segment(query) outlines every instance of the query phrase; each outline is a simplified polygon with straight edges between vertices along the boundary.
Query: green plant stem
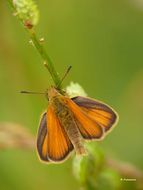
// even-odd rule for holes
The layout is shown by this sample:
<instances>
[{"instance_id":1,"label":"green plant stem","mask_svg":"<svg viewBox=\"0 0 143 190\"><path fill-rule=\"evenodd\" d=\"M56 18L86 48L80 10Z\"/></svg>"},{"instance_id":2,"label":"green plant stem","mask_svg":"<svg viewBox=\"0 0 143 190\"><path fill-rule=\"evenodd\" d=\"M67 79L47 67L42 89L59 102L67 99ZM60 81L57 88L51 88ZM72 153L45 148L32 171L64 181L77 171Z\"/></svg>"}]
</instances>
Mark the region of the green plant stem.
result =
<instances>
[{"instance_id":1,"label":"green plant stem","mask_svg":"<svg viewBox=\"0 0 143 190\"><path fill-rule=\"evenodd\" d=\"M34 31L33 30L29 30L27 29L29 33L31 39L35 47L41 56L44 62L44 65L48 70L55 84L55 85L59 87L61 79L60 81L60 79L58 73L57 73L51 60L44 47L40 44L39 39L37 39L37 37Z\"/></svg>"},{"instance_id":2,"label":"green plant stem","mask_svg":"<svg viewBox=\"0 0 143 190\"><path fill-rule=\"evenodd\" d=\"M44 62L44 65L48 70L54 82L55 86L58 86L59 90L61 87L61 81L57 72L56 71L56 70L50 58L42 44L40 42L36 35L34 30L33 29L29 29L25 27L25 28L29 35L35 47L42 58ZM16 12L16 8L14 6L12 2L12 0L7 0L10 6L13 10L14 11ZM19 17L19 19L21 22L23 26L23 19L22 21Z\"/></svg>"}]
</instances>

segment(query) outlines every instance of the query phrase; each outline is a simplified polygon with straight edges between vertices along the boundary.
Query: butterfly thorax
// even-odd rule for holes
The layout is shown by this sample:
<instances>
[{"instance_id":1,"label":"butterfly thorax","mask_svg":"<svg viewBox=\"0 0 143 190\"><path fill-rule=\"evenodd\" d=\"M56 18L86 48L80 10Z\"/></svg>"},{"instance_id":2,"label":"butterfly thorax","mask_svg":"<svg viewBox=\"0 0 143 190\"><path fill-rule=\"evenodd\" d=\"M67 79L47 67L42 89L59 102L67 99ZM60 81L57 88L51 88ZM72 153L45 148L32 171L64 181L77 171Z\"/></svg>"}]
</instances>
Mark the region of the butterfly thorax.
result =
<instances>
[{"instance_id":1,"label":"butterfly thorax","mask_svg":"<svg viewBox=\"0 0 143 190\"><path fill-rule=\"evenodd\" d=\"M66 103L66 100L68 97L62 95L53 87L52 86L49 90L48 94L49 96L49 101L52 106L54 109L56 116L59 116L57 117L61 120L66 119L70 114L71 116L71 112Z\"/></svg>"},{"instance_id":2,"label":"butterfly thorax","mask_svg":"<svg viewBox=\"0 0 143 190\"><path fill-rule=\"evenodd\" d=\"M54 110L56 116L57 116L61 123L64 128L69 127L67 126L75 125L73 124L74 122L73 115L72 113L66 104L66 97L62 96L63 95L60 95L53 97L51 101L52 106Z\"/></svg>"}]
</instances>

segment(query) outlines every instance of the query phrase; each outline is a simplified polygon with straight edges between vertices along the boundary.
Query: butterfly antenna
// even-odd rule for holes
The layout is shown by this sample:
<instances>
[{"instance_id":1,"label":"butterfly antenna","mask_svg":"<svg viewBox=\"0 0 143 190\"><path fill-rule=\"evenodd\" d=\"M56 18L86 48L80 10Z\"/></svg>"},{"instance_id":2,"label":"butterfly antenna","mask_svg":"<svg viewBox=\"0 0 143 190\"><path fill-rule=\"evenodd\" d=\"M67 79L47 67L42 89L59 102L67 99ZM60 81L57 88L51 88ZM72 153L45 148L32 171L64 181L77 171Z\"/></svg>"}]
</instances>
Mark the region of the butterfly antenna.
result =
<instances>
[{"instance_id":1,"label":"butterfly antenna","mask_svg":"<svg viewBox=\"0 0 143 190\"><path fill-rule=\"evenodd\" d=\"M45 92L37 92L25 91L20 91L20 93L25 94L45 94Z\"/></svg>"},{"instance_id":2,"label":"butterfly antenna","mask_svg":"<svg viewBox=\"0 0 143 190\"><path fill-rule=\"evenodd\" d=\"M65 79L72 67L73 66L69 66L66 71L62 78L61 78L60 82L57 86L57 88L61 85L64 79Z\"/></svg>"}]
</instances>

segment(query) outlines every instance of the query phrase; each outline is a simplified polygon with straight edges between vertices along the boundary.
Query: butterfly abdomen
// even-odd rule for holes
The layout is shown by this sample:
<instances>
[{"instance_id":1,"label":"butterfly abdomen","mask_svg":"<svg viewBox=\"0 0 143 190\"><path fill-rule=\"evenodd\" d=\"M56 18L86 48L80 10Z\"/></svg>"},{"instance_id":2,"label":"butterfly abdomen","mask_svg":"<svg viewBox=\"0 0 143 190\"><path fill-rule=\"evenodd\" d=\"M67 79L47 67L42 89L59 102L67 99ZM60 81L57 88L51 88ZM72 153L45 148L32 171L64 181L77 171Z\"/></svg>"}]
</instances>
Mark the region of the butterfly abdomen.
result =
<instances>
[{"instance_id":1,"label":"butterfly abdomen","mask_svg":"<svg viewBox=\"0 0 143 190\"><path fill-rule=\"evenodd\" d=\"M62 119L60 120L71 141L74 147L77 154L82 155L80 154L85 154L86 152L83 144L83 140L79 131L77 127L73 117L72 115L73 114L69 112L66 117L62 120Z\"/></svg>"}]
</instances>

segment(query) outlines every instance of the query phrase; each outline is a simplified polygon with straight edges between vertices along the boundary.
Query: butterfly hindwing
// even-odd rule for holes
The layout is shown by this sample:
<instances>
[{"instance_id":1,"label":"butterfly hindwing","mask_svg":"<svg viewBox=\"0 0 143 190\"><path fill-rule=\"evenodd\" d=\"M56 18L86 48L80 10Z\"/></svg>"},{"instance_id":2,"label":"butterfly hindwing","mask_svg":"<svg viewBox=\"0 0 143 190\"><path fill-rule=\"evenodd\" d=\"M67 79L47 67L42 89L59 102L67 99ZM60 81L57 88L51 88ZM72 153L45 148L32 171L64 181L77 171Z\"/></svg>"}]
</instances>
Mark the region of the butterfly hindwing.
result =
<instances>
[{"instance_id":1,"label":"butterfly hindwing","mask_svg":"<svg viewBox=\"0 0 143 190\"><path fill-rule=\"evenodd\" d=\"M37 149L39 156L42 161L49 162L48 156L47 153L47 134L48 130L46 118L46 111L42 116L40 121L40 125L38 130L37 141Z\"/></svg>"}]
</instances>

